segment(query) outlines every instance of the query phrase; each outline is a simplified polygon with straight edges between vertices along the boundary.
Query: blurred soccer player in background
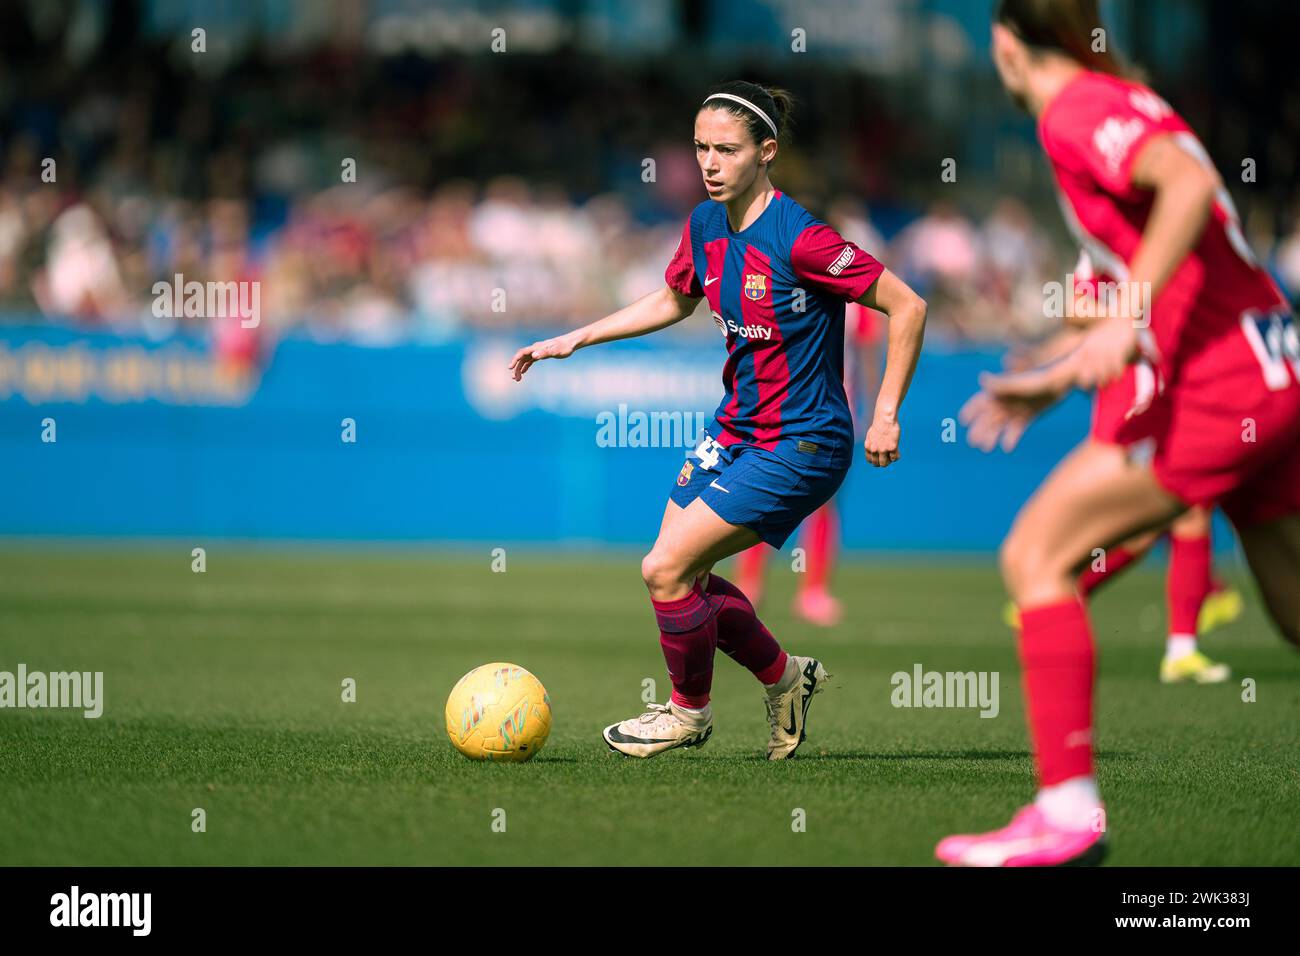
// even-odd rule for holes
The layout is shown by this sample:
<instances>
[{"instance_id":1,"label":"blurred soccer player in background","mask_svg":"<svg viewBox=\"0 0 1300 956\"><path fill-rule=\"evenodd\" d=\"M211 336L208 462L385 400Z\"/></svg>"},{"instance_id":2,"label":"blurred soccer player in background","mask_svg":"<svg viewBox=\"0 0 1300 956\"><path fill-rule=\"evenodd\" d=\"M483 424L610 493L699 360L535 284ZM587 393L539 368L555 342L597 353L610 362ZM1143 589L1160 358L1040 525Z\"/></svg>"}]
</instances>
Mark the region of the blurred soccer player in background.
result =
<instances>
[{"instance_id":1,"label":"blurred soccer player in background","mask_svg":"<svg viewBox=\"0 0 1300 956\"><path fill-rule=\"evenodd\" d=\"M1168 536L1170 551L1166 580L1167 636L1159 673L1162 683L1221 683L1229 678L1231 670L1226 664L1213 661L1198 649L1198 636L1239 617L1243 604L1239 592L1219 581L1213 572L1211 529L1212 510L1195 505L1173 520L1168 530L1150 530L1107 549L1092 558L1078 576L1077 589L1084 599L1146 556L1162 537ZM1092 421L1087 441L1113 445L1138 402L1136 393L1138 376L1135 366L1130 366L1116 383L1094 392ZM1079 345L1082 331L1068 326L1039 347L1012 356L1007 366L1014 372L1059 360ZM1074 270L1074 294L1092 300L1090 307L1076 309L1076 314L1098 315L1097 291L1105 292L1085 250ZM1004 612L1008 625L1018 630L1020 617L1014 603L1008 603Z\"/></svg>"},{"instance_id":2,"label":"blurred soccer player in background","mask_svg":"<svg viewBox=\"0 0 1300 956\"><path fill-rule=\"evenodd\" d=\"M1000 552L1003 577L1021 615L1019 647L1039 790L1036 799L1000 831L946 837L935 849L940 860L957 865L1018 866L1097 862L1105 852L1105 819L1093 763L1095 652L1086 608L1076 589L1077 575L1093 553L1170 522L1190 506L1221 506L1236 528L1269 612L1285 639L1300 646L1300 343L1288 303L1244 242L1229 194L1193 132L1160 96L1130 77L1103 36L1096 0L1000 0L994 15L992 52L1007 93L1037 118L1041 142L1053 167L1067 219L1096 268L1128 289L1112 313L1095 321L1066 356L1041 370L983 377L982 389L961 412L975 445L1013 447L1032 419L1076 388L1117 387L1131 367L1133 403L1111 443L1085 442L1065 458L1022 509Z\"/></svg>"}]
</instances>

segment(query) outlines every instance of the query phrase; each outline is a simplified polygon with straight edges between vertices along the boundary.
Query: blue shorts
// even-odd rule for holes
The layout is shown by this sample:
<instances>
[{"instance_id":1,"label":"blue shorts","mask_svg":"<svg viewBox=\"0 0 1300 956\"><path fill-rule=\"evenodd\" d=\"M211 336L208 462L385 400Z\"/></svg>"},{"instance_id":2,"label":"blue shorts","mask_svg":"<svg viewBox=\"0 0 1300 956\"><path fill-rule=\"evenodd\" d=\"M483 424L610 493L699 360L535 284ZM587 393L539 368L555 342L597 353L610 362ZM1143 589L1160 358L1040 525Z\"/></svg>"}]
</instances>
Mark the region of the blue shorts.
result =
<instances>
[{"instance_id":1,"label":"blue shorts","mask_svg":"<svg viewBox=\"0 0 1300 956\"><path fill-rule=\"evenodd\" d=\"M847 475L848 465L828 465L825 461L813 460L798 463L751 445L735 445L725 449L707 436L682 467L670 496L673 502L684 508L697 498L702 498L713 511L729 523L747 527L756 532L762 540L778 550L803 520L833 496Z\"/></svg>"}]
</instances>

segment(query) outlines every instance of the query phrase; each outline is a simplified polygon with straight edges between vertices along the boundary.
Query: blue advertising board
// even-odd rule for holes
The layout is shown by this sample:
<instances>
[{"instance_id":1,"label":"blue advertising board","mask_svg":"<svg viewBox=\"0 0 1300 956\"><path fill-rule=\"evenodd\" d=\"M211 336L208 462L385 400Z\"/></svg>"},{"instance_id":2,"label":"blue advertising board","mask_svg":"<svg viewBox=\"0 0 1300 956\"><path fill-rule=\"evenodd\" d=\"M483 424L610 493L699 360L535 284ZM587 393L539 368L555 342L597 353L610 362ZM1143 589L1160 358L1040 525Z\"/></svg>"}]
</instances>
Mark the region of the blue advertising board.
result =
<instances>
[{"instance_id":1,"label":"blue advertising board","mask_svg":"<svg viewBox=\"0 0 1300 956\"><path fill-rule=\"evenodd\" d=\"M259 372L224 369L201 340L136 338L33 324L0 330L0 442L6 492L0 496L0 534L210 537L451 543L650 544L684 455L719 399L722 352L718 340L646 339L609 345L536 366L520 384L505 370L517 340L477 335L433 344L375 348L291 338L280 341ZM996 351L927 349L904 408L902 459L888 470L872 469L859 456L839 496L845 546L853 550L988 551L995 549L1020 504L1049 469L1087 430L1087 401L1075 395L1033 427L1013 456L971 450L955 418L982 371L1000 365Z\"/></svg>"}]
</instances>

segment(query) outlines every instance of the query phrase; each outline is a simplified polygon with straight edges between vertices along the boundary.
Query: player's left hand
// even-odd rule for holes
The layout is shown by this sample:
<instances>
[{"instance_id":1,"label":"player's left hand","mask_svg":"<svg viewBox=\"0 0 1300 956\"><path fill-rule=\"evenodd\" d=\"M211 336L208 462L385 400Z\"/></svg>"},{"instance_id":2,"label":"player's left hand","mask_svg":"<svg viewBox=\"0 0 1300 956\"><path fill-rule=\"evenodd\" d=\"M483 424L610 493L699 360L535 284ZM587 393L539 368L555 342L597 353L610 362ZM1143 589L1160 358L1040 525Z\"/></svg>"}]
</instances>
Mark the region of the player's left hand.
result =
<instances>
[{"instance_id":1,"label":"player's left hand","mask_svg":"<svg viewBox=\"0 0 1300 956\"><path fill-rule=\"evenodd\" d=\"M867 461L875 467L885 467L899 460L898 448L901 435L901 428L897 421L876 417L868 429L864 443L864 449Z\"/></svg>"}]
</instances>

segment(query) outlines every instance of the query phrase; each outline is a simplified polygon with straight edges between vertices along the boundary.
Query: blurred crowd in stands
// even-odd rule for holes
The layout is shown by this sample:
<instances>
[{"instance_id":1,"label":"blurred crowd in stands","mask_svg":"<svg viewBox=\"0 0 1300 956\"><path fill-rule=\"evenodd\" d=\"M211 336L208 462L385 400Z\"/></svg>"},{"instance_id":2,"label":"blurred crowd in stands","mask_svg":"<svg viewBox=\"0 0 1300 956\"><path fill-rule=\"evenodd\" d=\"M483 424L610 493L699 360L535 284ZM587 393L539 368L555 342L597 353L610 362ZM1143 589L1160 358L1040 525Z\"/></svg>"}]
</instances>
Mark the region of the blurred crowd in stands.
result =
<instances>
[{"instance_id":1,"label":"blurred crowd in stands","mask_svg":"<svg viewBox=\"0 0 1300 956\"><path fill-rule=\"evenodd\" d=\"M260 281L263 335L300 331L319 339L381 344L446 336L463 329L565 326L598 317L659 286L688 210L704 197L690 146L689 101L648 93L658 79L614 70L596 84L602 95L566 106L565 91L593 85L548 64L490 70L314 57L286 67L262 59L210 80L159 67L163 52L121 72L111 65L63 79L57 64L44 73L0 74L0 322L37 316L161 335L188 328L202 333L205 319L161 319L152 308L157 281ZM915 130L901 132L861 91L853 94L867 119L840 128L820 122L779 159L772 179L912 283L930 300L932 338L979 342L1038 337L1047 331L1042 283L1062 278L1074 261L1053 204L1030 209L1017 198L1017 181L991 192L949 187L934 172L928 192L904 187L893 171L930 149ZM1255 215L1248 203L1246 226L1257 252L1292 293L1300 289L1300 196ZM871 215L896 190L903 194L882 218Z\"/></svg>"}]
</instances>

